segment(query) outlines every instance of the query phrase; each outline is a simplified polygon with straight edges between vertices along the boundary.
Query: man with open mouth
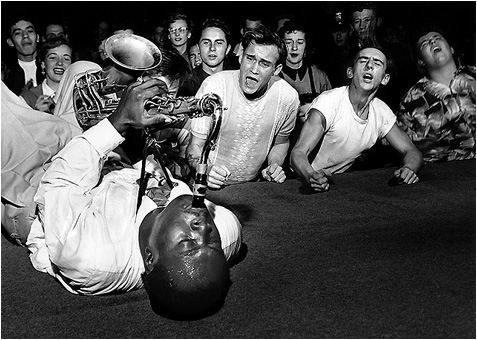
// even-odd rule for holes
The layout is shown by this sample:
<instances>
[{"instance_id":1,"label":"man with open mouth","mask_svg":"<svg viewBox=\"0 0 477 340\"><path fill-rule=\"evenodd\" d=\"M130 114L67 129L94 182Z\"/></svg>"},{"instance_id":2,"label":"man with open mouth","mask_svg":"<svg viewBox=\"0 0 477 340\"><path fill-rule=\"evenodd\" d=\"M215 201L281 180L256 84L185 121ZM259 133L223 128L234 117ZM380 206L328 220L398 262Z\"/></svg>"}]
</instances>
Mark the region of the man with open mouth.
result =
<instances>
[{"instance_id":1,"label":"man with open mouth","mask_svg":"<svg viewBox=\"0 0 477 340\"><path fill-rule=\"evenodd\" d=\"M409 90L403 98L397 111L398 123L409 136L423 154L425 162L436 162L471 159L475 158L475 115L476 111L475 100L475 64L467 65L459 58L454 59L454 51L447 39L447 35L441 28L434 26L423 26L416 30L414 35L413 44L415 58L418 67L424 76L413 86Z\"/></svg>"},{"instance_id":2,"label":"man with open mouth","mask_svg":"<svg viewBox=\"0 0 477 340\"><path fill-rule=\"evenodd\" d=\"M413 184L419 180L417 174L423 163L422 155L413 144L409 138L396 124L396 117L388 106L381 100L375 97L377 92L381 85L385 85L391 80L387 70L389 62L384 51L377 44L362 49L355 55L353 67L347 68L347 76L351 80L350 85L337 88L323 93L315 99L307 113L307 118L297 142L291 153L290 159L292 167L301 178L308 182L314 191L326 191L330 189L330 178L333 173L340 173L348 170L362 152L370 148L380 139L385 138L402 156L402 166L393 173L393 181L397 183ZM310 165L308 158L311 152L319 145L318 150Z\"/></svg>"},{"instance_id":3,"label":"man with open mouth","mask_svg":"<svg viewBox=\"0 0 477 340\"><path fill-rule=\"evenodd\" d=\"M265 180L281 183L285 180L286 176L282 167L289 148L289 136L294 128L299 104L298 93L292 86L278 76L286 60L287 50L283 40L275 33L261 25L245 33L242 39L243 53L240 59L240 70L221 71L206 78L195 96L199 98L208 93L216 93L223 101L224 113L220 132L215 149L209 154L209 164L213 164L208 177L208 186L213 189L220 189L228 185L241 183L259 179L260 173ZM209 117L191 119L191 139L187 153L189 164L194 170L205 143L209 124Z\"/></svg>"}]
</instances>

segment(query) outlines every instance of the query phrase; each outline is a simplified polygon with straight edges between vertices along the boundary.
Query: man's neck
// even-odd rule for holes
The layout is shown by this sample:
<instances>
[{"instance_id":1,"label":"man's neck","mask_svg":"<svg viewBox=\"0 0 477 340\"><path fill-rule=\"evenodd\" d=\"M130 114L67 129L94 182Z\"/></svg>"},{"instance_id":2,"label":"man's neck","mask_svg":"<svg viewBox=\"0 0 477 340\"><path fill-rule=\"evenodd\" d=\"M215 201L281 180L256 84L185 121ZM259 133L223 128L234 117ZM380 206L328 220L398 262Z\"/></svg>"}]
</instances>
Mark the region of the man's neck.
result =
<instances>
[{"instance_id":1,"label":"man's neck","mask_svg":"<svg viewBox=\"0 0 477 340\"><path fill-rule=\"evenodd\" d=\"M453 61L437 69L435 69L427 70L428 74L428 78L432 80L433 81L449 86L457 70L457 67L454 61Z\"/></svg>"},{"instance_id":2,"label":"man's neck","mask_svg":"<svg viewBox=\"0 0 477 340\"><path fill-rule=\"evenodd\" d=\"M214 74L223 70L223 67L224 63L222 62L218 65L214 67L207 66L203 61L201 65L203 71L210 75Z\"/></svg>"},{"instance_id":3,"label":"man's neck","mask_svg":"<svg viewBox=\"0 0 477 340\"><path fill-rule=\"evenodd\" d=\"M352 82L349 87L349 98L354 111L357 116L363 119L368 119L368 113L369 104L375 96L377 92L378 88L372 92L368 92L358 89Z\"/></svg>"},{"instance_id":4,"label":"man's neck","mask_svg":"<svg viewBox=\"0 0 477 340\"><path fill-rule=\"evenodd\" d=\"M30 62L35 60L37 53L37 52L32 53L34 54L29 55L25 55L18 53L17 54L17 58L22 61L25 62Z\"/></svg>"}]
</instances>

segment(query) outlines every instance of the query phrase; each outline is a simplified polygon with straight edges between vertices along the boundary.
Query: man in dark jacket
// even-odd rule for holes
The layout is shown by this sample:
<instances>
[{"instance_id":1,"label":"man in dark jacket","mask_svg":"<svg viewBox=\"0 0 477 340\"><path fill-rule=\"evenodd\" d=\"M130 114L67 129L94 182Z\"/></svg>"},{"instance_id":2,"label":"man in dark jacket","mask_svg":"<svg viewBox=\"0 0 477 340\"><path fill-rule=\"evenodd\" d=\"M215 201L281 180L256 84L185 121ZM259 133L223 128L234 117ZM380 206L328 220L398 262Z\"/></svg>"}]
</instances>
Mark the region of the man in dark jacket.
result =
<instances>
[{"instance_id":1,"label":"man in dark jacket","mask_svg":"<svg viewBox=\"0 0 477 340\"><path fill-rule=\"evenodd\" d=\"M42 74L40 65L37 59L37 46L40 37L37 33L35 27L31 21L23 19L14 19L9 26L9 37L7 40L7 45L15 49L16 55L13 54L5 60L7 70L4 81L11 91L18 95L24 90L39 85L46 77Z\"/></svg>"}]
</instances>

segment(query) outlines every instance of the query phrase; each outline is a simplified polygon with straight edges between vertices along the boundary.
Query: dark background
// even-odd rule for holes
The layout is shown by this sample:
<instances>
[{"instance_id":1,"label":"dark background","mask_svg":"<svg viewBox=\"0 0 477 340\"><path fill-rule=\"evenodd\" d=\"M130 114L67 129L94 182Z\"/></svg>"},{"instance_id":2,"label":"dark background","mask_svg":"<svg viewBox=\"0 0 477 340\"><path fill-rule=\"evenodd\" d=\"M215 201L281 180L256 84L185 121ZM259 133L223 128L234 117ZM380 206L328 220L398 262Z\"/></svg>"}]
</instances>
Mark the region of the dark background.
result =
<instances>
[{"instance_id":1,"label":"dark background","mask_svg":"<svg viewBox=\"0 0 477 340\"><path fill-rule=\"evenodd\" d=\"M89 38L99 20L116 21L114 20L128 21L136 28L135 33L150 35L153 26L162 21L168 12L177 11L184 12L190 16L196 25L200 25L203 20L210 17L219 17L228 23L236 40L239 36L239 30L245 16L249 14L261 17L271 24L278 15L291 14L305 21L313 28L318 39L325 36L328 18L336 8L346 8L348 1L100 1L1 1L2 27L12 17L18 14L31 17L39 27L53 18L58 18L66 22L73 38L79 41ZM428 20L440 25L450 33L455 44L459 47L463 44L471 42L475 45L476 15L476 2L470 1L378 1L383 19L383 27L405 27L410 30L415 24Z\"/></svg>"}]
</instances>

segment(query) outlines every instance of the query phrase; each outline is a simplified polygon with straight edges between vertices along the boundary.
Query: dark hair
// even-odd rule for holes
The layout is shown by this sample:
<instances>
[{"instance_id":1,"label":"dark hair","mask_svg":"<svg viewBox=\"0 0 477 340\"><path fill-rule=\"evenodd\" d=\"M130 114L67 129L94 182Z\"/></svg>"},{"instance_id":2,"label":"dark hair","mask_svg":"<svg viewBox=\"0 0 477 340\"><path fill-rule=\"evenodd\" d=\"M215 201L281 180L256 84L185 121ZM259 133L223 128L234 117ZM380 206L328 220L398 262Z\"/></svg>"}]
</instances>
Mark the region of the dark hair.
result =
<instances>
[{"instance_id":1,"label":"dark hair","mask_svg":"<svg viewBox=\"0 0 477 340\"><path fill-rule=\"evenodd\" d=\"M211 19L206 19L202 25L202 27L201 32L207 28L213 27L221 30L224 32L227 44L231 44L231 33L229 28L225 22L219 19L213 18L209 18Z\"/></svg>"},{"instance_id":2,"label":"dark hair","mask_svg":"<svg viewBox=\"0 0 477 340\"><path fill-rule=\"evenodd\" d=\"M261 45L269 45L276 46L278 50L279 58L276 65L281 64L285 64L287 55L287 49L285 44L283 40L274 32L264 25L260 24L254 29L246 31L243 36L241 42L244 52L252 42Z\"/></svg>"},{"instance_id":3,"label":"dark hair","mask_svg":"<svg viewBox=\"0 0 477 340\"><path fill-rule=\"evenodd\" d=\"M248 13L243 19L243 23L241 28L245 30L246 28L246 21L252 21L257 22L261 24L264 24L264 20L261 16Z\"/></svg>"},{"instance_id":4,"label":"dark hair","mask_svg":"<svg viewBox=\"0 0 477 340\"><path fill-rule=\"evenodd\" d=\"M11 28L19 22L22 21L30 22L35 30L35 31L38 35L37 26L38 25L35 25L34 21L30 20L31 19L26 16L7 16L9 17L5 18L4 23L2 21L2 28L4 27L6 30L6 36L11 39Z\"/></svg>"},{"instance_id":5,"label":"dark hair","mask_svg":"<svg viewBox=\"0 0 477 340\"><path fill-rule=\"evenodd\" d=\"M193 23L191 19L185 13L181 13L175 12L174 13L170 13L166 19L164 21L164 27L166 31L167 31L172 23L178 20L183 20L186 22L188 30L192 32L193 28Z\"/></svg>"},{"instance_id":6,"label":"dark hair","mask_svg":"<svg viewBox=\"0 0 477 340\"><path fill-rule=\"evenodd\" d=\"M59 20L52 20L54 21L49 21L48 23L43 25L42 30L42 31L45 35L45 39L46 37L46 30L48 27L49 26L53 25L60 26L62 27L65 35L67 34L67 30L68 28L66 24Z\"/></svg>"},{"instance_id":7,"label":"dark hair","mask_svg":"<svg viewBox=\"0 0 477 340\"><path fill-rule=\"evenodd\" d=\"M290 20L285 22L282 28L277 32L281 39L285 39L285 34L295 31L299 31L305 33L306 47L306 55L313 55L314 53L313 40L305 22L301 20Z\"/></svg>"},{"instance_id":8,"label":"dark hair","mask_svg":"<svg viewBox=\"0 0 477 340\"><path fill-rule=\"evenodd\" d=\"M56 36L46 40L40 47L39 51L38 52L38 57L40 61L44 61L49 50L50 50L59 46L64 45L68 46L72 51L72 58L73 56L73 52L72 47L68 40L63 36Z\"/></svg>"},{"instance_id":9,"label":"dark hair","mask_svg":"<svg viewBox=\"0 0 477 340\"><path fill-rule=\"evenodd\" d=\"M159 47L162 54L162 62L158 66L151 70L145 72L146 75L153 75L158 74L167 78L172 82L179 80L179 87L192 76L191 69L189 63L174 48Z\"/></svg>"},{"instance_id":10,"label":"dark hair","mask_svg":"<svg viewBox=\"0 0 477 340\"><path fill-rule=\"evenodd\" d=\"M431 32L435 32L441 34L448 42L448 36L446 32L440 27L434 24L427 23L419 26L413 29L410 35L410 47L414 61L417 62L420 58L420 50L418 44L419 39L423 36Z\"/></svg>"},{"instance_id":11,"label":"dark hair","mask_svg":"<svg viewBox=\"0 0 477 340\"><path fill-rule=\"evenodd\" d=\"M363 42L361 47L355 49L353 53L354 57L353 58L353 64L355 63L359 52L367 48L372 48L376 49L380 51L385 55L386 59L386 67L385 72L394 76L396 75L395 64L390 52L387 48L371 39L365 39Z\"/></svg>"},{"instance_id":12,"label":"dark hair","mask_svg":"<svg viewBox=\"0 0 477 340\"><path fill-rule=\"evenodd\" d=\"M304 33L307 41L309 40L308 37L308 30L304 22L303 21L289 20L284 23L284 24L280 30L279 29L278 34L282 40L283 39L284 39L285 34L295 31L300 31Z\"/></svg>"},{"instance_id":13,"label":"dark hair","mask_svg":"<svg viewBox=\"0 0 477 340\"><path fill-rule=\"evenodd\" d=\"M371 2L355 1L350 4L348 10L349 17L350 17L352 21L352 16L354 12L361 12L366 9L371 10L373 10L376 17L380 16L379 15L379 7L376 2Z\"/></svg>"},{"instance_id":14,"label":"dark hair","mask_svg":"<svg viewBox=\"0 0 477 340\"><path fill-rule=\"evenodd\" d=\"M221 267L216 268L217 275L213 277L206 277L200 269L195 267L185 274L183 268L174 271L169 267L161 264L161 262L157 263L151 272L142 275L145 290L148 294L152 310L157 314L168 318L180 320L193 320L202 318L215 313L222 307L231 284L229 268L224 256Z\"/></svg>"}]
</instances>

